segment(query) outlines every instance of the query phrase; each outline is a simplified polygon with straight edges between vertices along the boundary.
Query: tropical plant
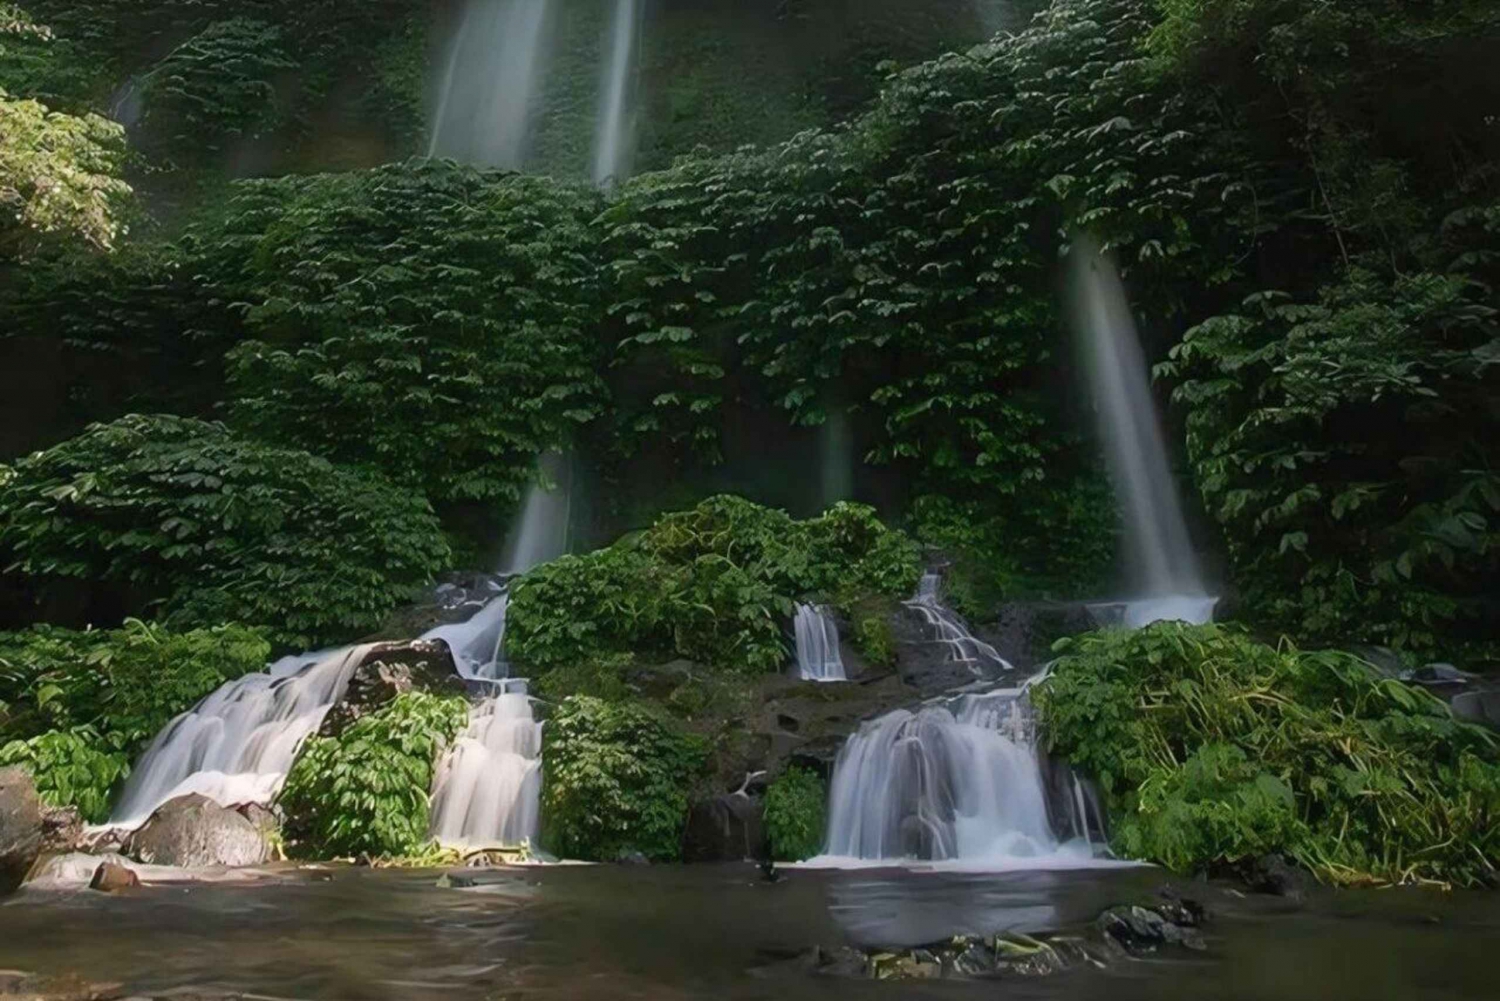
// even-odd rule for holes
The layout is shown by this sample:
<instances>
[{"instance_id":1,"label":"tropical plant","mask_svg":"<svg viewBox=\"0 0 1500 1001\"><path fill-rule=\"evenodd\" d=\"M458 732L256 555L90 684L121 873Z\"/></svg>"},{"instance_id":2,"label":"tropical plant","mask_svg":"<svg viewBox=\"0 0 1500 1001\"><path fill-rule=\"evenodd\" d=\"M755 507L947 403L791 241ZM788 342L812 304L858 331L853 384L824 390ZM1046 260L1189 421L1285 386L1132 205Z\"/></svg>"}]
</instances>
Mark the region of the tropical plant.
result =
<instances>
[{"instance_id":1,"label":"tropical plant","mask_svg":"<svg viewBox=\"0 0 1500 1001\"><path fill-rule=\"evenodd\" d=\"M245 439L218 424L167 416L134 416L89 428L83 435L20 461L0 490L0 546L15 562L15 569L40 583L54 577L124 585L158 602L172 625L234 621L268 626L277 642L303 649L374 630L393 606L410 597L446 562L448 551L434 516L421 496L398 491L371 474L334 466L314 456Z\"/></svg>"},{"instance_id":2,"label":"tropical plant","mask_svg":"<svg viewBox=\"0 0 1500 1001\"><path fill-rule=\"evenodd\" d=\"M574 696L558 705L545 726L543 754L544 772L543 799L544 841L553 852L571 858L612 861L627 852L638 852L655 861L668 861L680 858L682 833L687 819L689 789L708 752L701 739L681 732L652 708L633 702L610 703L586 696Z\"/></svg>"},{"instance_id":3,"label":"tropical plant","mask_svg":"<svg viewBox=\"0 0 1500 1001\"><path fill-rule=\"evenodd\" d=\"M818 854L823 844L827 794L826 782L812 770L793 765L784 771L767 788L764 807L764 823L772 857L778 860L799 861Z\"/></svg>"},{"instance_id":4,"label":"tropical plant","mask_svg":"<svg viewBox=\"0 0 1500 1001\"><path fill-rule=\"evenodd\" d=\"M336 737L315 737L307 743L292 770L277 802L287 816L285 828L292 852L310 857L403 857L419 855L429 842L429 796L438 757L468 721L465 700L412 691L401 694L390 703L356 721Z\"/></svg>"},{"instance_id":5,"label":"tropical plant","mask_svg":"<svg viewBox=\"0 0 1500 1001\"><path fill-rule=\"evenodd\" d=\"M1272 648L1231 627L1162 624L1135 631L1110 631L1058 642L1059 658L1045 682L1033 690L1050 749L1097 778L1109 801L1113 847L1124 856L1151 860L1186 873L1269 853L1282 853L1331 883L1438 881L1469 885L1492 881L1500 861L1500 838L1493 821L1500 812L1500 742L1483 728L1455 721L1445 705L1426 692L1385 677L1354 656L1333 651L1303 652L1285 641Z\"/></svg>"},{"instance_id":6,"label":"tropical plant","mask_svg":"<svg viewBox=\"0 0 1500 1001\"><path fill-rule=\"evenodd\" d=\"M50 731L25 740L13 740L0 747L0 766L20 766L30 774L41 799L52 807L75 807L87 822L101 823L108 818L110 792L116 783L129 775L130 758L90 726Z\"/></svg>"}]
</instances>

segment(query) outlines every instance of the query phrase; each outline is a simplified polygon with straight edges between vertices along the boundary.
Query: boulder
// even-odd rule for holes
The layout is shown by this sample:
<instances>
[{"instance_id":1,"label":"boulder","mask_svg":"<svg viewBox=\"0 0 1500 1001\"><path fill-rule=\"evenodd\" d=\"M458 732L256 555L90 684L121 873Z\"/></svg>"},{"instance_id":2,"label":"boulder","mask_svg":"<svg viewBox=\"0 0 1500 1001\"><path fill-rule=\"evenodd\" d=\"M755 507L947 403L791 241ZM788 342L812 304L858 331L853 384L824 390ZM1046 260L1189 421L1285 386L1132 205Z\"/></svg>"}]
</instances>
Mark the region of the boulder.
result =
<instances>
[{"instance_id":1,"label":"boulder","mask_svg":"<svg viewBox=\"0 0 1500 1001\"><path fill-rule=\"evenodd\" d=\"M440 641L411 640L406 642L382 644L373 649L351 675L343 699L327 713L319 729L320 736L337 736L355 721L387 704L401 694L415 689L440 694L466 695L466 683L458 676L447 644Z\"/></svg>"},{"instance_id":2,"label":"boulder","mask_svg":"<svg viewBox=\"0 0 1500 1001\"><path fill-rule=\"evenodd\" d=\"M1466 692L1453 697L1451 705L1455 718L1469 722L1477 723L1500 729L1500 689L1485 689Z\"/></svg>"},{"instance_id":3,"label":"boulder","mask_svg":"<svg viewBox=\"0 0 1500 1001\"><path fill-rule=\"evenodd\" d=\"M760 858L765 852L765 840L763 826L763 805L760 797L744 790L693 803L684 837L683 857L686 862L708 862L737 861Z\"/></svg>"},{"instance_id":4,"label":"boulder","mask_svg":"<svg viewBox=\"0 0 1500 1001\"><path fill-rule=\"evenodd\" d=\"M201 795L193 794L174 799L160 807L142 827L130 835L124 846L126 854L144 863L192 868L221 866L234 868L262 864L270 858L271 850L266 829L240 812L224 807Z\"/></svg>"},{"instance_id":5,"label":"boulder","mask_svg":"<svg viewBox=\"0 0 1500 1001\"><path fill-rule=\"evenodd\" d=\"M0 893L8 893L16 889L24 879L42 850L45 835L44 810L29 774L19 767L0 768Z\"/></svg>"},{"instance_id":6,"label":"boulder","mask_svg":"<svg viewBox=\"0 0 1500 1001\"><path fill-rule=\"evenodd\" d=\"M114 862L106 861L98 865L89 884L89 888L98 891L112 893L141 886L141 880L134 870Z\"/></svg>"}]
</instances>

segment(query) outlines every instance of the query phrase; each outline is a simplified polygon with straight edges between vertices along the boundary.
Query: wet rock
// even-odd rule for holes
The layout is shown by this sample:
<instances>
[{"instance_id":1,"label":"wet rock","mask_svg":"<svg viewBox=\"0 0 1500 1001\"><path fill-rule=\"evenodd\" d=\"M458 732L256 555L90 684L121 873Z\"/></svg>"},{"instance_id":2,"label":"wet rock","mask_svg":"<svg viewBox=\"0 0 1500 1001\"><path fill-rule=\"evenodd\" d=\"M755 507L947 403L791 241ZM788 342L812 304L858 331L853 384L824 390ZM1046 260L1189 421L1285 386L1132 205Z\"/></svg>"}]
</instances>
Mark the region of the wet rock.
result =
<instances>
[{"instance_id":1,"label":"wet rock","mask_svg":"<svg viewBox=\"0 0 1500 1001\"><path fill-rule=\"evenodd\" d=\"M42 819L43 853L62 854L89 849L96 843L104 839L87 831L84 821L76 807L44 807Z\"/></svg>"},{"instance_id":2,"label":"wet rock","mask_svg":"<svg viewBox=\"0 0 1500 1001\"><path fill-rule=\"evenodd\" d=\"M380 645L370 652L352 674L343 699L328 711L318 732L322 736L337 736L355 721L385 705L405 692L417 690L446 695L466 695L466 684L457 675L447 643L436 641L412 640Z\"/></svg>"},{"instance_id":3,"label":"wet rock","mask_svg":"<svg viewBox=\"0 0 1500 1001\"><path fill-rule=\"evenodd\" d=\"M89 981L75 975L57 977L43 976L17 971L0 971L0 999L7 1001L115 1001L126 997L123 985L116 983L99 983Z\"/></svg>"},{"instance_id":4,"label":"wet rock","mask_svg":"<svg viewBox=\"0 0 1500 1001\"><path fill-rule=\"evenodd\" d=\"M1123 905L1110 908L1100 915L1096 923L1105 943L1113 946L1132 956L1149 955L1168 945L1182 946L1195 950L1202 950L1207 947L1187 908L1177 905L1172 906L1174 914L1193 920L1193 924L1184 925L1171 920L1159 910L1136 905Z\"/></svg>"},{"instance_id":5,"label":"wet rock","mask_svg":"<svg viewBox=\"0 0 1500 1001\"><path fill-rule=\"evenodd\" d=\"M125 844L125 854L148 864L193 868L219 866L234 868L262 864L270 858L271 850L266 831L240 812L224 807L201 795L193 794L174 799L160 807L140 829L130 835Z\"/></svg>"},{"instance_id":6,"label":"wet rock","mask_svg":"<svg viewBox=\"0 0 1500 1001\"><path fill-rule=\"evenodd\" d=\"M842 947L832 950L818 949L817 973L826 976L851 977L863 977L866 972L867 961L864 954L850 947Z\"/></svg>"},{"instance_id":7,"label":"wet rock","mask_svg":"<svg viewBox=\"0 0 1500 1001\"><path fill-rule=\"evenodd\" d=\"M684 836L683 859L688 862L739 861L758 858L764 854L763 803L760 796L738 791L692 804Z\"/></svg>"},{"instance_id":8,"label":"wet rock","mask_svg":"<svg viewBox=\"0 0 1500 1001\"><path fill-rule=\"evenodd\" d=\"M1463 721L1477 723L1500 729L1500 688L1462 693L1454 697L1450 705L1455 717Z\"/></svg>"},{"instance_id":9,"label":"wet rock","mask_svg":"<svg viewBox=\"0 0 1500 1001\"><path fill-rule=\"evenodd\" d=\"M35 862L43 847L46 832L43 807L29 774L19 767L0 768L0 893L9 893L18 887Z\"/></svg>"},{"instance_id":10,"label":"wet rock","mask_svg":"<svg viewBox=\"0 0 1500 1001\"><path fill-rule=\"evenodd\" d=\"M1000 605L995 621L979 629L981 637L996 647L997 651L1018 669L1030 670L1052 658L1051 647L1059 639L1092 631L1097 625L1085 602L1012 602Z\"/></svg>"},{"instance_id":11,"label":"wet rock","mask_svg":"<svg viewBox=\"0 0 1500 1001\"><path fill-rule=\"evenodd\" d=\"M983 943L977 940L963 942L962 950L953 955L950 964L953 974L960 978L977 978L993 974L997 969L997 960L994 952Z\"/></svg>"},{"instance_id":12,"label":"wet rock","mask_svg":"<svg viewBox=\"0 0 1500 1001\"><path fill-rule=\"evenodd\" d=\"M97 867L89 884L89 889L109 893L139 887L142 883L135 871L123 865L107 861Z\"/></svg>"},{"instance_id":13,"label":"wet rock","mask_svg":"<svg viewBox=\"0 0 1500 1001\"><path fill-rule=\"evenodd\" d=\"M635 850L627 850L621 852L615 859L616 864L631 866L649 866L652 862L642 853Z\"/></svg>"},{"instance_id":14,"label":"wet rock","mask_svg":"<svg viewBox=\"0 0 1500 1001\"><path fill-rule=\"evenodd\" d=\"M1280 855L1269 854L1240 862L1235 869L1236 875L1254 892L1284 897L1298 902L1304 898L1311 881L1307 874Z\"/></svg>"}]
</instances>

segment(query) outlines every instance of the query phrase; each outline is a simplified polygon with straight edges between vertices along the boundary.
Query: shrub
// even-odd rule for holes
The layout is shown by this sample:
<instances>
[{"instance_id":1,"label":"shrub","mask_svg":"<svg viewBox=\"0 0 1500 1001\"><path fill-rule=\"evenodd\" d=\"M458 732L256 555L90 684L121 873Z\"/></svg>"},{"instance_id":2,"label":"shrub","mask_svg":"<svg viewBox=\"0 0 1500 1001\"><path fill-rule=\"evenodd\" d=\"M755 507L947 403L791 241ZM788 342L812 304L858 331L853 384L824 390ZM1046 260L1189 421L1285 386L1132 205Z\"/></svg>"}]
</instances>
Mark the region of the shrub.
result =
<instances>
[{"instance_id":1,"label":"shrub","mask_svg":"<svg viewBox=\"0 0 1500 1001\"><path fill-rule=\"evenodd\" d=\"M225 683L264 668L272 649L262 633L235 624L176 633L161 626L130 619L121 630L80 632L40 625L18 633L0 633L0 736L28 739L47 731L91 727L131 755L152 738L170 720Z\"/></svg>"},{"instance_id":2,"label":"shrub","mask_svg":"<svg viewBox=\"0 0 1500 1001\"><path fill-rule=\"evenodd\" d=\"M818 854L823 846L827 793L826 784L820 776L808 769L792 766L782 773L767 789L765 797L764 823L773 859L788 861L800 861Z\"/></svg>"},{"instance_id":3,"label":"shrub","mask_svg":"<svg viewBox=\"0 0 1500 1001\"><path fill-rule=\"evenodd\" d=\"M108 820L110 793L115 784L130 773L130 758L91 727L77 727L72 729L50 731L26 740L14 740L0 747L0 766L20 765L29 772L42 800L53 807L76 807L87 822L100 823Z\"/></svg>"},{"instance_id":4,"label":"shrub","mask_svg":"<svg viewBox=\"0 0 1500 1001\"><path fill-rule=\"evenodd\" d=\"M920 572L916 546L902 534L886 528L868 507L841 503L819 518L798 523L784 513L733 496L710 497L692 510L664 515L651 529L586 556L566 557L530 572L513 587L506 639L515 662L541 668L632 653L638 656L685 657L708 665L754 671L780 669L788 657L785 627L797 598L828 595L847 605L873 595L909 596Z\"/></svg>"},{"instance_id":5,"label":"shrub","mask_svg":"<svg viewBox=\"0 0 1500 1001\"><path fill-rule=\"evenodd\" d=\"M415 691L404 693L384 707L356 721L336 737L318 737L309 741L294 765L278 801L288 818L286 828L291 845L297 853L315 857L403 857L415 854L428 843L429 798L437 757L467 723L468 711L465 701Z\"/></svg>"},{"instance_id":6,"label":"shrub","mask_svg":"<svg viewBox=\"0 0 1500 1001\"><path fill-rule=\"evenodd\" d=\"M126 585L160 601L168 623L180 625L233 621L269 626L276 641L303 649L375 630L389 610L415 593L445 562L449 551L428 504L417 495L403 493L368 473L339 468L309 454L269 446L237 436L220 424L167 416L130 416L109 424L92 425L83 435L17 462L10 479L0 486L0 547L14 555L17 569L35 577L64 577Z\"/></svg>"},{"instance_id":7,"label":"shrub","mask_svg":"<svg viewBox=\"0 0 1500 1001\"><path fill-rule=\"evenodd\" d=\"M655 711L639 703L611 703L580 695L561 702L544 729L543 813L547 845L557 854L572 858L611 861L632 850L656 861L670 861L680 857L681 837L687 819L689 786L706 759L707 750L700 738L680 732Z\"/></svg>"},{"instance_id":8,"label":"shrub","mask_svg":"<svg viewBox=\"0 0 1500 1001\"><path fill-rule=\"evenodd\" d=\"M1325 881L1338 883L1434 880L1470 885L1490 880L1500 857L1500 745L1488 731L1459 722L1434 696L1384 677L1352 655L1266 646L1229 627L1160 624L1135 632L1110 631L1058 642L1059 661L1035 695L1051 749L1096 777L1109 798L1115 850L1186 872L1271 852L1285 853Z\"/></svg>"}]
</instances>

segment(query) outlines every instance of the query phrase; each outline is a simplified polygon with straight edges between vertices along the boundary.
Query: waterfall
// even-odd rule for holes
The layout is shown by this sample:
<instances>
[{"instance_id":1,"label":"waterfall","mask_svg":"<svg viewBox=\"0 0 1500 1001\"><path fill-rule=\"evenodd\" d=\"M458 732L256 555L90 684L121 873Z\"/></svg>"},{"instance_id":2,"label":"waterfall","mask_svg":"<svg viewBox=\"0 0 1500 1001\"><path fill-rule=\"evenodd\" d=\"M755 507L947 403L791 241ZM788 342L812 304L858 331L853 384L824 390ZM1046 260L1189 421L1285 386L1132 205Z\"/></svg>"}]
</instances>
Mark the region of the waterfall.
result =
<instances>
[{"instance_id":1,"label":"waterfall","mask_svg":"<svg viewBox=\"0 0 1500 1001\"><path fill-rule=\"evenodd\" d=\"M546 69L546 34L551 0L468 0L449 49L432 129L428 155L450 157L469 163L511 169L521 168L526 156L535 104Z\"/></svg>"},{"instance_id":2,"label":"waterfall","mask_svg":"<svg viewBox=\"0 0 1500 1001\"><path fill-rule=\"evenodd\" d=\"M829 610L824 607L798 603L794 623L796 647L796 660L800 679L823 682L847 681L841 654L837 624Z\"/></svg>"},{"instance_id":3,"label":"waterfall","mask_svg":"<svg viewBox=\"0 0 1500 1001\"><path fill-rule=\"evenodd\" d=\"M629 175L628 161L631 147L629 97L640 25L640 0L616 0L607 57L604 66L593 169L593 181L601 187L611 186Z\"/></svg>"},{"instance_id":4,"label":"waterfall","mask_svg":"<svg viewBox=\"0 0 1500 1001\"><path fill-rule=\"evenodd\" d=\"M1011 671L1012 667L993 646L974 637L962 618L941 603L940 592L941 576L934 573L926 573L920 579L917 595L903 604L922 615L927 626L935 635L936 640L949 648L949 661L964 665L977 677L986 677L997 671Z\"/></svg>"},{"instance_id":5,"label":"waterfall","mask_svg":"<svg viewBox=\"0 0 1500 1001\"><path fill-rule=\"evenodd\" d=\"M465 622L442 625L428 631L421 636L421 640L440 640L447 644L455 664L456 672L467 681L495 681L503 678L508 674L503 657L503 646L509 595L502 592Z\"/></svg>"},{"instance_id":6,"label":"waterfall","mask_svg":"<svg viewBox=\"0 0 1500 1001\"><path fill-rule=\"evenodd\" d=\"M304 739L316 732L327 712L343 695L351 676L374 646L369 644L318 654L284 658L262 672L228 682L192 709L176 717L157 735L135 767L112 816L112 826L138 827L167 800L197 792L227 807L248 803L269 804L279 791Z\"/></svg>"},{"instance_id":7,"label":"waterfall","mask_svg":"<svg viewBox=\"0 0 1500 1001\"><path fill-rule=\"evenodd\" d=\"M539 461L541 477L556 485L549 487L538 481L528 489L520 517L514 526L507 542L502 562L503 574L520 574L567 553L573 489L569 459L560 452L548 452Z\"/></svg>"},{"instance_id":8,"label":"waterfall","mask_svg":"<svg viewBox=\"0 0 1500 1001\"><path fill-rule=\"evenodd\" d=\"M445 845L464 847L491 847L536 841L539 825L542 724L534 719L530 697L523 691L509 691L486 699L471 711L469 727L447 752L437 770L434 785L430 831L433 837Z\"/></svg>"},{"instance_id":9,"label":"waterfall","mask_svg":"<svg viewBox=\"0 0 1500 1001\"><path fill-rule=\"evenodd\" d=\"M921 860L1003 868L1022 867L1050 868L1094 863L1100 852L1087 836L1089 824L1076 825L1085 836L1062 840L1051 822L1043 762L1037 749L1027 686L935 700L913 711L898 710L864 724L846 742L836 760L830 795L829 831L823 864L845 860Z\"/></svg>"},{"instance_id":10,"label":"waterfall","mask_svg":"<svg viewBox=\"0 0 1500 1001\"><path fill-rule=\"evenodd\" d=\"M830 507L840 501L849 500L853 495L854 467L854 450L853 435L848 413L841 408L830 412L819 430L822 502L825 508Z\"/></svg>"},{"instance_id":11,"label":"waterfall","mask_svg":"<svg viewBox=\"0 0 1500 1001\"><path fill-rule=\"evenodd\" d=\"M1145 361L1122 281L1113 263L1090 237L1077 236L1070 257L1074 313L1107 462L1119 498L1126 529L1127 555L1134 593L1122 606L1123 624L1138 627L1163 618L1208 622L1217 599L1208 596L1171 475L1164 438L1155 413Z\"/></svg>"}]
</instances>

